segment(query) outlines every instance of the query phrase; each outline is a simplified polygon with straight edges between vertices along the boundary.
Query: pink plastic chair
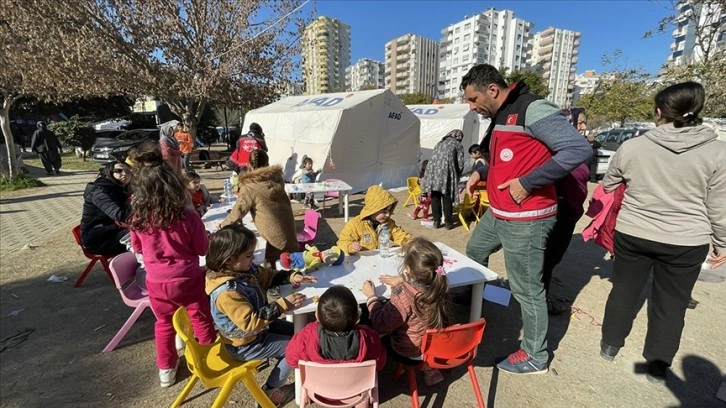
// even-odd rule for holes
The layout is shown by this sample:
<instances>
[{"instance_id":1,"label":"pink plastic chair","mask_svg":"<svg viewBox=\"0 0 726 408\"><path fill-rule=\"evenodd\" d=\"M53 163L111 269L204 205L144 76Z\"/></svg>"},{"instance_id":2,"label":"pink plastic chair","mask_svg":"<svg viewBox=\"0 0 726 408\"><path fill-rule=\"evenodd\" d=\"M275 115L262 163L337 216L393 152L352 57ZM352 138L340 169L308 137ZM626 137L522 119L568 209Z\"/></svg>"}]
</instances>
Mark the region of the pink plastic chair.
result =
<instances>
[{"instance_id":1,"label":"pink plastic chair","mask_svg":"<svg viewBox=\"0 0 726 408\"><path fill-rule=\"evenodd\" d=\"M340 192L336 191L331 191L333 192L325 192L324 195L323 204L323 208L322 210L324 213L325 209L325 198L336 198L336 199L340 197ZM338 182L341 180L335 179L326 179L325 182L330 183Z\"/></svg>"},{"instance_id":2,"label":"pink plastic chair","mask_svg":"<svg viewBox=\"0 0 726 408\"><path fill-rule=\"evenodd\" d=\"M318 229L318 225L321 215L317 211L311 210L306 210L304 216L304 224L303 231L297 233L297 240L299 243L301 250L304 250L306 244L312 244L316 237Z\"/></svg>"},{"instance_id":3,"label":"pink plastic chair","mask_svg":"<svg viewBox=\"0 0 726 408\"><path fill-rule=\"evenodd\" d=\"M119 290L121 297L126 305L135 309L131 315L113 338L103 350L105 352L109 352L113 350L123 338L145 309L149 308L150 304L148 296L137 283L135 280L136 272L138 265L135 255L129 252L125 252L113 258L110 263L110 271L117 289Z\"/></svg>"},{"instance_id":4,"label":"pink plastic chair","mask_svg":"<svg viewBox=\"0 0 726 408\"><path fill-rule=\"evenodd\" d=\"M312 402L324 407L331 408L341 408L352 407L367 401L375 408L379 406L376 367L375 359L357 363L322 364L304 361L299 361L302 387L301 408Z\"/></svg>"}]
</instances>

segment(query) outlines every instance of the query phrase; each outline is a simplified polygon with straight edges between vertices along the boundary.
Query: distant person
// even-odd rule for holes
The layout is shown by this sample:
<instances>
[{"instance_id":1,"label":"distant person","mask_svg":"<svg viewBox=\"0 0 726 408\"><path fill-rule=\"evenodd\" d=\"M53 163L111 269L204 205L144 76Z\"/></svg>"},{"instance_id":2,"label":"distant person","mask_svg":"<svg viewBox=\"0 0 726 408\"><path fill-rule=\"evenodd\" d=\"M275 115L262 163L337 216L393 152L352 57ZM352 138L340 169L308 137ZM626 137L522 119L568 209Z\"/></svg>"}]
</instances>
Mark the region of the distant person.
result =
<instances>
[{"instance_id":1,"label":"distant person","mask_svg":"<svg viewBox=\"0 0 726 408\"><path fill-rule=\"evenodd\" d=\"M367 326L359 324L360 310L355 296L350 289L342 285L336 285L327 289L319 298L315 315L316 321L308 324L299 332L294 335L286 347L286 359L290 367L298 369L300 360L318 363L328 363L361 362L375 359L377 371L381 371L386 363L386 352L376 331Z\"/></svg>"},{"instance_id":2,"label":"distant person","mask_svg":"<svg viewBox=\"0 0 726 408\"><path fill-rule=\"evenodd\" d=\"M315 170L313 168L313 160L305 154L302 162L302 166L300 168L293 176L293 183L301 183L305 184L310 183L314 183L318 175L322 171L321 169ZM304 205L312 209L317 209L315 202L313 193L304 193Z\"/></svg>"},{"instance_id":3,"label":"distant person","mask_svg":"<svg viewBox=\"0 0 726 408\"><path fill-rule=\"evenodd\" d=\"M421 184L422 191L430 192L431 199L431 207L433 219L433 226L436 230L442 226L442 214L444 225L448 231L453 228L453 207L458 201L458 182L464 170L464 149L461 143L464 135L461 130L455 129L446 134L434 147L427 166L426 175Z\"/></svg>"},{"instance_id":4,"label":"distant person","mask_svg":"<svg viewBox=\"0 0 726 408\"><path fill-rule=\"evenodd\" d=\"M643 353L647 363L646 377L652 382L663 383L680 343L686 309L701 267L709 252L709 245L713 245L713 254L708 261L714 269L726 262L726 143L717 140L717 134L710 128L703 125L699 115L705 104L705 90L699 83L685 82L664 88L654 98L654 115L657 127L636 138L629 139L621 145L613 157L602 183L606 192L612 192L623 182L627 186L617 219L614 238L614 262L611 280L613 285L606 304L602 329L601 356L610 362L615 358L631 330L639 297L652 271L652 313L648 313L648 325Z\"/></svg>"},{"instance_id":5,"label":"distant person","mask_svg":"<svg viewBox=\"0 0 726 408\"><path fill-rule=\"evenodd\" d=\"M182 167L184 171L189 171L193 170L190 165L191 154L194 149L194 141L191 134L189 130L185 124L179 123L175 130L174 137L178 143L182 154Z\"/></svg>"},{"instance_id":6,"label":"distant person","mask_svg":"<svg viewBox=\"0 0 726 408\"><path fill-rule=\"evenodd\" d=\"M594 133L591 133L586 136L587 140L591 147L593 152L593 155L589 162L589 181L595 183L599 182L597 173L598 161L598 149L601 148L601 143L595 139Z\"/></svg>"},{"instance_id":7,"label":"distant person","mask_svg":"<svg viewBox=\"0 0 726 408\"><path fill-rule=\"evenodd\" d=\"M182 160L183 152L181 151L180 144L174 136L174 126L163 126L160 130L160 146L162 157L178 174L182 175Z\"/></svg>"},{"instance_id":8,"label":"distant person","mask_svg":"<svg viewBox=\"0 0 726 408\"><path fill-rule=\"evenodd\" d=\"M45 122L41 121L37 123L37 129L32 137L31 144L31 151L38 154L41 160L42 164L46 171L47 175L52 175L54 170L56 175L60 175L60 170L62 163L61 152L62 154L62 147L55 134L48 129Z\"/></svg>"},{"instance_id":9,"label":"distant person","mask_svg":"<svg viewBox=\"0 0 726 408\"><path fill-rule=\"evenodd\" d=\"M192 207L196 209L200 216L203 216L212 205L212 197L208 190L201 182L201 178L198 173L191 171L190 172L186 172L183 178L187 188L191 196Z\"/></svg>"},{"instance_id":10,"label":"distant person","mask_svg":"<svg viewBox=\"0 0 726 408\"><path fill-rule=\"evenodd\" d=\"M254 138L259 142L262 149L266 152L268 152L268 148L265 139L265 135L262 128L259 124L252 122L249 128L248 134Z\"/></svg>"},{"instance_id":11,"label":"distant person","mask_svg":"<svg viewBox=\"0 0 726 408\"><path fill-rule=\"evenodd\" d=\"M249 133L241 137L237 140L235 150L230 157L228 161L227 166L237 173L242 173L248 171L249 167L250 155L253 151L260 150L267 152L267 147L264 138L264 134L261 127L255 123L251 123Z\"/></svg>"},{"instance_id":12,"label":"distant person","mask_svg":"<svg viewBox=\"0 0 726 408\"><path fill-rule=\"evenodd\" d=\"M90 253L107 256L115 256L126 251L125 245L119 243L121 239L128 235L127 220L131 212L129 200L129 192L128 185L132 178L131 169L124 163L115 161L105 165L99 172L97 178L86 186L83 196L82 218L80 223L82 244Z\"/></svg>"}]
</instances>

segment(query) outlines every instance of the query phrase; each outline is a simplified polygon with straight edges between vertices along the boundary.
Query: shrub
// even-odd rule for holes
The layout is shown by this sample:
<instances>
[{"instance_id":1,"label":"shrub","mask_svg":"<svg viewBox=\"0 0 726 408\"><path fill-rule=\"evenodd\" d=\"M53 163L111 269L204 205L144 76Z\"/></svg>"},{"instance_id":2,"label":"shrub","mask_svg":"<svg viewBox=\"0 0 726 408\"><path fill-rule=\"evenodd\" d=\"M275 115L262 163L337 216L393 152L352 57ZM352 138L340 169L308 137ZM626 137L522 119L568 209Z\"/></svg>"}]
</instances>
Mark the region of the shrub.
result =
<instances>
[{"instance_id":1,"label":"shrub","mask_svg":"<svg viewBox=\"0 0 726 408\"><path fill-rule=\"evenodd\" d=\"M12 191L19 190L27 188L44 186L45 184L39 180L35 178L28 176L24 174L20 174L12 179L4 177L0 177L0 191Z\"/></svg>"},{"instance_id":2,"label":"shrub","mask_svg":"<svg viewBox=\"0 0 726 408\"><path fill-rule=\"evenodd\" d=\"M54 132L59 139L62 145L68 147L74 146L79 147L84 151L90 150L94 143L95 143L96 135L91 123L82 121L78 116L72 116L69 120L60 122L54 122L49 125L49 129ZM83 158L85 161L85 153Z\"/></svg>"}]
</instances>

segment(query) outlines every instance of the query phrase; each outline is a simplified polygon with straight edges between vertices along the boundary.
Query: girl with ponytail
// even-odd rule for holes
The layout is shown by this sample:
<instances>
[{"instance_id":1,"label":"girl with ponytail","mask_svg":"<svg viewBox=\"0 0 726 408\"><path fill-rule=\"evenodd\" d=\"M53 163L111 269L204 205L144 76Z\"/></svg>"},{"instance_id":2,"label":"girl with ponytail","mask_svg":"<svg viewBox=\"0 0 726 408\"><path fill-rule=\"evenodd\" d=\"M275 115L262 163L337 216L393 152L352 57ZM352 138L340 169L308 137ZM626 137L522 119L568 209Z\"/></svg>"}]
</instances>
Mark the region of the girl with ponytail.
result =
<instances>
[{"instance_id":1,"label":"girl with ponytail","mask_svg":"<svg viewBox=\"0 0 726 408\"><path fill-rule=\"evenodd\" d=\"M451 305L448 293L448 283L443 263L444 259L440 250L432 242L420 237L415 237L403 247L404 254L401 274L396 276L382 275L379 281L391 287L391 298L389 302L382 302L376 297L373 283L369 280L364 283L362 291L367 298L367 304L373 328L383 334L390 334L384 340L390 356L395 360L410 365L417 365L422 358L421 343L425 330L433 328L439 331L452 323ZM442 374L438 370L428 369L425 373L426 385L433 385L443 380Z\"/></svg>"}]
</instances>

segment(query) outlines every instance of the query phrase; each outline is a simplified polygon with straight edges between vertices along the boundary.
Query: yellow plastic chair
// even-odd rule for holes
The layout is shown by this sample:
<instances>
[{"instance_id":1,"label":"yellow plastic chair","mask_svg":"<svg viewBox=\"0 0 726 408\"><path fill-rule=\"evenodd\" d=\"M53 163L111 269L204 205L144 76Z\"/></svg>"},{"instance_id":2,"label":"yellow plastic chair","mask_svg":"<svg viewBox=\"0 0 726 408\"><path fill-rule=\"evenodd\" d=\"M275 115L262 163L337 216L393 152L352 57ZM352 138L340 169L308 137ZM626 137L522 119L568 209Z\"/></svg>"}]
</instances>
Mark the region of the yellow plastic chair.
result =
<instances>
[{"instance_id":1,"label":"yellow plastic chair","mask_svg":"<svg viewBox=\"0 0 726 408\"><path fill-rule=\"evenodd\" d=\"M207 345L200 345L195 339L189 318L184 308L178 308L173 317L173 324L176 332L185 342L185 356L188 368L193 375L172 405L172 408L179 407L185 400L199 379L206 388L222 388L211 407L220 408L224 406L237 382L242 381L259 405L264 408L274 408L275 406L255 380L254 375L257 374L265 360L237 361L227 353L219 336L213 344Z\"/></svg>"},{"instance_id":2,"label":"yellow plastic chair","mask_svg":"<svg viewBox=\"0 0 726 408\"><path fill-rule=\"evenodd\" d=\"M421 194L421 188L419 182L419 177L409 177L407 180L407 187L409 194L404 204L405 208L412 199L414 207L418 207L418 198Z\"/></svg>"},{"instance_id":3,"label":"yellow plastic chair","mask_svg":"<svg viewBox=\"0 0 726 408\"><path fill-rule=\"evenodd\" d=\"M478 216L481 217L489 206L490 206L488 194L487 190L479 190L479 199Z\"/></svg>"},{"instance_id":4,"label":"yellow plastic chair","mask_svg":"<svg viewBox=\"0 0 726 408\"><path fill-rule=\"evenodd\" d=\"M474 216L478 223L480 219L478 213L474 211L475 200L467 193L465 193L463 200L457 207L456 210L458 214L459 219L463 227L468 231L470 230L468 223L466 221L465 216L467 211L471 212Z\"/></svg>"}]
</instances>

